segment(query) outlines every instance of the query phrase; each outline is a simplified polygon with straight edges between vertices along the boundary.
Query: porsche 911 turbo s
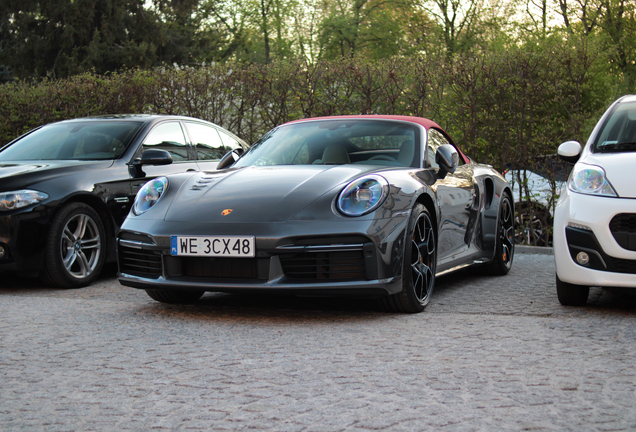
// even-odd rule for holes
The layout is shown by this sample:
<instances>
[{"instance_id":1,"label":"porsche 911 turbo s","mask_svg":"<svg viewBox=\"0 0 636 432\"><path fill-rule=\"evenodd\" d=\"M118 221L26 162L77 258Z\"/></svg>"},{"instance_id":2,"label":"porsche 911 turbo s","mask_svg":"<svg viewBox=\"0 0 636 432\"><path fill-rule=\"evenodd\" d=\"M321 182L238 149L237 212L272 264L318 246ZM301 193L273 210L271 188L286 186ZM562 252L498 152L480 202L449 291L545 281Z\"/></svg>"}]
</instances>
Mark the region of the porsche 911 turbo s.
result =
<instances>
[{"instance_id":1,"label":"porsche 911 turbo s","mask_svg":"<svg viewBox=\"0 0 636 432\"><path fill-rule=\"evenodd\" d=\"M308 296L347 295L377 297L388 311L415 313L423 310L430 300L436 276L474 264L489 273L503 275L511 269L514 253L514 207L510 187L503 177L490 166L478 164L463 155L450 138L435 122L418 117L373 115L317 118L288 122L269 131L242 156L229 152L214 171L180 174L157 178L142 187L118 235L119 280L122 285L145 290L152 299L168 303L194 302L206 292L260 292L291 293Z\"/></svg>"},{"instance_id":2,"label":"porsche 911 turbo s","mask_svg":"<svg viewBox=\"0 0 636 432\"><path fill-rule=\"evenodd\" d=\"M180 172L214 169L222 156L232 149L247 149L247 145L229 132L209 122L187 117L144 115L115 115L69 120L50 124L34 129L0 148L0 271L13 271L26 276L39 276L46 284L68 288L87 286L98 276L105 262L116 260L115 233L127 215L139 188L154 177Z\"/></svg>"}]
</instances>

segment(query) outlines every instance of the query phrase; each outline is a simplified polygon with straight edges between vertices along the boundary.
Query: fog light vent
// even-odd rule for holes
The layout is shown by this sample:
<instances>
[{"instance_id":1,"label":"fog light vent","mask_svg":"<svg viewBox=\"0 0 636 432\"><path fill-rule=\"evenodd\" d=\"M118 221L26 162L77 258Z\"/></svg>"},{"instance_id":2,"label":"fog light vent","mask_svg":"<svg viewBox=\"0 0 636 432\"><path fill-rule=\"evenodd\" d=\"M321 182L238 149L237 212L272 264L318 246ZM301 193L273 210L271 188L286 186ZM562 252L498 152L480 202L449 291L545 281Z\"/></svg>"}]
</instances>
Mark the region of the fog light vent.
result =
<instances>
[{"instance_id":1,"label":"fog light vent","mask_svg":"<svg viewBox=\"0 0 636 432\"><path fill-rule=\"evenodd\" d=\"M581 251L583 252L579 252L576 256L577 263L583 266L587 266L589 263L590 259L589 255L585 252Z\"/></svg>"}]
</instances>

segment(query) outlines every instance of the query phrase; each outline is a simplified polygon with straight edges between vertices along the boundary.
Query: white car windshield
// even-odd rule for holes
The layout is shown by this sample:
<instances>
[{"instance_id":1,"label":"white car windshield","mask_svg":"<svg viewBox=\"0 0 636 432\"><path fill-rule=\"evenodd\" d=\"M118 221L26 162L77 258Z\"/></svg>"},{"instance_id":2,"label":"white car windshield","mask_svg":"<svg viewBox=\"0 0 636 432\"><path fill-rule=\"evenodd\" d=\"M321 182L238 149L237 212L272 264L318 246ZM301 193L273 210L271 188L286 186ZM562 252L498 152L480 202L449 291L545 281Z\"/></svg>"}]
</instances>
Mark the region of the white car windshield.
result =
<instances>
[{"instance_id":1,"label":"white car windshield","mask_svg":"<svg viewBox=\"0 0 636 432\"><path fill-rule=\"evenodd\" d=\"M636 102L618 104L611 115L603 125L594 144L593 151L601 153L608 152L632 152L636 151Z\"/></svg>"}]
</instances>

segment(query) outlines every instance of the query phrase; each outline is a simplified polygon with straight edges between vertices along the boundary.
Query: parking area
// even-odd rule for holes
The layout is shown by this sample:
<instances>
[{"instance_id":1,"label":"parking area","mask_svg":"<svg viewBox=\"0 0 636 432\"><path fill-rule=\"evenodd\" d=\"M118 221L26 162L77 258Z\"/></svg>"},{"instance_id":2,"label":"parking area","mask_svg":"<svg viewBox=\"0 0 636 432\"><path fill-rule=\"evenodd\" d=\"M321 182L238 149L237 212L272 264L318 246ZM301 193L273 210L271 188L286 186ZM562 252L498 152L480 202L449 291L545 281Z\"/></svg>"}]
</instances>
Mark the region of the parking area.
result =
<instances>
[{"instance_id":1,"label":"parking area","mask_svg":"<svg viewBox=\"0 0 636 432\"><path fill-rule=\"evenodd\" d=\"M209 294L193 306L156 304L143 292L119 286L112 270L95 285L78 291L42 288L37 282L1 275L0 298L0 431L117 431L180 430L357 431L376 430L403 431L636 430L636 297L593 289L586 307L562 307L556 298L552 255L518 253L511 273L504 277L484 277L469 269L439 279L432 299L424 314L409 315L381 313L373 302L360 300Z\"/></svg>"}]
</instances>

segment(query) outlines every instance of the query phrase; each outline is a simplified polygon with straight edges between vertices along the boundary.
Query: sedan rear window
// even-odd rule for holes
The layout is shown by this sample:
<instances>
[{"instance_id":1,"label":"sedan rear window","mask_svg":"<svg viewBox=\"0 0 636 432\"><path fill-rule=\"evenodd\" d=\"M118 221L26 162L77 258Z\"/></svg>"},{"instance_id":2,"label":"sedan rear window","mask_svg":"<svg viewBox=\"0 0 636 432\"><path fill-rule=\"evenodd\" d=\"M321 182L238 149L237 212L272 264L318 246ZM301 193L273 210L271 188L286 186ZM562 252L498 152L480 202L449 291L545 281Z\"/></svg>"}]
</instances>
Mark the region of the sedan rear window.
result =
<instances>
[{"instance_id":1,"label":"sedan rear window","mask_svg":"<svg viewBox=\"0 0 636 432\"><path fill-rule=\"evenodd\" d=\"M0 150L0 161L41 160L105 160L118 158L122 155L143 124L139 122L87 121L83 122L61 123L47 125L36 130Z\"/></svg>"}]
</instances>

